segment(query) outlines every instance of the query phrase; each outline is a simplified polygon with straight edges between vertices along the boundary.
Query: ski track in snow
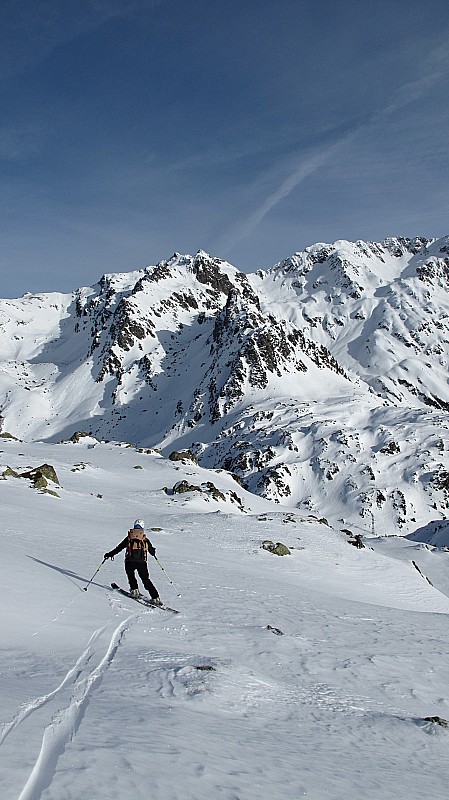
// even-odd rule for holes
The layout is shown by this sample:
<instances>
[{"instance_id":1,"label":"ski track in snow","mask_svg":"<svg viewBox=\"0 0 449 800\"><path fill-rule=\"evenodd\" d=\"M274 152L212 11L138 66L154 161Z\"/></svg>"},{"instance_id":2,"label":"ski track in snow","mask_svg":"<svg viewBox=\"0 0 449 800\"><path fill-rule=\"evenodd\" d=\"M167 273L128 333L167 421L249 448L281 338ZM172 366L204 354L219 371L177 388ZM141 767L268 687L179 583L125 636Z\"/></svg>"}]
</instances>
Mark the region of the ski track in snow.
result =
<instances>
[{"instance_id":1,"label":"ski track in snow","mask_svg":"<svg viewBox=\"0 0 449 800\"><path fill-rule=\"evenodd\" d=\"M97 458L99 474L84 496L77 488L52 515L53 499L30 493L23 483L2 483L7 534L2 541L3 637L8 646L0 664L7 720L0 727L4 758L1 797L13 800L130 800L238 800L295 800L305 796L313 800L392 800L396 798L444 800L447 794L445 769L448 731L424 720L427 715L448 717L447 615L449 611L446 554L434 552L392 537L368 541L370 546L360 551L347 545L343 532L298 515L290 526L284 512L243 516L197 511L176 504L169 514L159 495L148 497L155 486L170 485L173 467L158 460L145 475L147 489L135 505L135 455L130 449L78 446L73 450L36 446L36 454L21 444L7 444L13 453L20 449L30 463L56 460L56 468L71 481L74 460ZM86 595L67 580L71 575L82 586L90 575L94 527L99 554L111 546L112 532L140 514L152 520L162 560L182 589L184 599L177 620L114 593L100 581ZM276 559L259 546L268 535L293 547L290 559ZM122 565L109 563L109 580L123 581ZM433 589L409 562L411 555L435 585ZM56 545L64 565L76 566L77 574L53 563ZM13 529L18 507L23 508L21 537ZM49 568L47 592L42 591L42 564ZM39 561L16 557L39 549ZM49 668L58 670L45 689ZM163 590L163 576L156 571L154 577ZM275 637L267 628L282 630L283 636ZM107 503L94 495L99 489Z\"/></svg>"},{"instance_id":2,"label":"ski track in snow","mask_svg":"<svg viewBox=\"0 0 449 800\"><path fill-rule=\"evenodd\" d=\"M72 679L76 682L82 670L89 662L93 655L91 646L94 642L105 630L107 626L103 626L96 630L92 635L85 650L79 657L75 664L68 672L59 685L51 692L43 696L37 697L25 704L13 719L9 722L3 725L0 735L0 746L9 734L14 729L29 716L32 712L41 708L59 694Z\"/></svg>"},{"instance_id":3,"label":"ski track in snow","mask_svg":"<svg viewBox=\"0 0 449 800\"><path fill-rule=\"evenodd\" d=\"M51 783L60 756L75 735L84 716L92 692L99 684L114 658L123 636L129 628L131 623L139 614L132 614L117 626L112 635L106 652L99 664L88 676L78 680L79 672L91 657L90 646L105 628L101 628L94 632L86 649L61 683L53 692L42 698L38 698L27 706L9 725L9 729L4 733L3 738L32 711L41 706L56 695L71 678L76 675L74 689L70 703L66 708L60 710L44 730L40 752L29 778L17 800L39 800L43 792Z\"/></svg>"}]
</instances>

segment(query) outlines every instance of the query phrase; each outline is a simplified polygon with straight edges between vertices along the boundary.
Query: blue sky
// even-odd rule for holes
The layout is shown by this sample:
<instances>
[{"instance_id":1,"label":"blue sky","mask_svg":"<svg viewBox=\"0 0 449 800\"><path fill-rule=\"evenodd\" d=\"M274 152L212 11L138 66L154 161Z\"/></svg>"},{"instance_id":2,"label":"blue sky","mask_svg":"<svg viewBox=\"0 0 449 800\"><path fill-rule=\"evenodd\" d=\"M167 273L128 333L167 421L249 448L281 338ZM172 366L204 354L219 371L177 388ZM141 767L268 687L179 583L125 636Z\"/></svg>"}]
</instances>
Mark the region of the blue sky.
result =
<instances>
[{"instance_id":1,"label":"blue sky","mask_svg":"<svg viewBox=\"0 0 449 800\"><path fill-rule=\"evenodd\" d=\"M446 0L66 0L3 0L0 39L0 165L2 208L0 227L1 297L17 296L26 291L68 291L96 282L104 272L129 271L171 256L174 251L194 253L200 248L230 261L245 272L267 267L310 244L343 238L379 240L391 235L449 235L449 7Z\"/></svg>"}]
</instances>

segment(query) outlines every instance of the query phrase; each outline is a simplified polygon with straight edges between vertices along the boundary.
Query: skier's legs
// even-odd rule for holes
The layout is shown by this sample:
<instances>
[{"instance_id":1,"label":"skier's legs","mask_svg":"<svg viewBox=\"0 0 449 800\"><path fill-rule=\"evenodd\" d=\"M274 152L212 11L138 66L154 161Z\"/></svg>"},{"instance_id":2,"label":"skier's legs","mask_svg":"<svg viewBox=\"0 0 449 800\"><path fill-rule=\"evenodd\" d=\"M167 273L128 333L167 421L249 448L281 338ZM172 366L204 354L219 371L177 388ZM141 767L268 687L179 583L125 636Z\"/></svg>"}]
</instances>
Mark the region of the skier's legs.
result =
<instances>
[{"instance_id":1,"label":"skier's legs","mask_svg":"<svg viewBox=\"0 0 449 800\"><path fill-rule=\"evenodd\" d=\"M138 585L137 580L135 576L135 572L137 565L134 563L125 560L125 571L128 579L129 585L131 591L137 589L138 589Z\"/></svg>"},{"instance_id":2,"label":"skier's legs","mask_svg":"<svg viewBox=\"0 0 449 800\"><path fill-rule=\"evenodd\" d=\"M146 562L137 563L136 568L140 578L145 588L153 599L158 598L159 594L156 588L150 579L148 571L148 567Z\"/></svg>"}]
</instances>

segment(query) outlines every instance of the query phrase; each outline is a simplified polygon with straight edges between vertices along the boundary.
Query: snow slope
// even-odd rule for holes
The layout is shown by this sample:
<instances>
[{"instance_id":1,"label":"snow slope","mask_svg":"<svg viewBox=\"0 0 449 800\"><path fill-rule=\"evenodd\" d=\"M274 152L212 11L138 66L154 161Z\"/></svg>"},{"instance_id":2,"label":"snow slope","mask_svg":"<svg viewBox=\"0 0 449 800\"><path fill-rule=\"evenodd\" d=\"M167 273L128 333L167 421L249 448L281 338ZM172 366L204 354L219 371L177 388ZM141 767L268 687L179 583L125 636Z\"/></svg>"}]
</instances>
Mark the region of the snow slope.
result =
<instances>
[{"instance_id":1,"label":"snow slope","mask_svg":"<svg viewBox=\"0 0 449 800\"><path fill-rule=\"evenodd\" d=\"M89 432L101 439L118 439L161 450L166 457L174 450L191 449L204 468L221 468L238 475L244 486L257 495L340 524L369 528L373 518L376 533L412 533L445 520L449 501L449 461L446 431L449 406L448 357L449 331L449 236L435 241L417 237L413 239L391 238L380 243L338 241L333 244L318 243L268 269L247 276L226 262L200 251L194 256L176 254L157 265L128 273L104 275L97 284L70 294L26 295L21 299L0 301L0 421L4 430L25 441L67 441L77 431Z\"/></svg>"},{"instance_id":2,"label":"snow slope","mask_svg":"<svg viewBox=\"0 0 449 800\"><path fill-rule=\"evenodd\" d=\"M431 716L449 717L447 638L449 607L448 552L397 537L365 537L365 549L351 547L347 533L318 519L245 492L226 472L207 470L187 461L171 462L152 452L86 439L76 444L22 443L6 440L1 445L2 474L8 466L18 475L47 462L55 468L60 485L47 484L58 496L34 489L30 480L7 473L0 485L2 519L0 576L2 643L1 655L0 786L1 800L209 800L271 800L275 798L322 800L446 798L446 759L449 731L423 718ZM151 561L151 574L163 598L181 612L177 615L145 608L107 589L112 580L126 586L121 556L104 564L87 590L83 591L106 551L117 544L136 517L144 518L166 575ZM291 556L278 557L260 547L265 538L291 546ZM179 495L170 490L181 479L204 489ZM212 482L223 497L209 490Z\"/></svg>"}]
</instances>

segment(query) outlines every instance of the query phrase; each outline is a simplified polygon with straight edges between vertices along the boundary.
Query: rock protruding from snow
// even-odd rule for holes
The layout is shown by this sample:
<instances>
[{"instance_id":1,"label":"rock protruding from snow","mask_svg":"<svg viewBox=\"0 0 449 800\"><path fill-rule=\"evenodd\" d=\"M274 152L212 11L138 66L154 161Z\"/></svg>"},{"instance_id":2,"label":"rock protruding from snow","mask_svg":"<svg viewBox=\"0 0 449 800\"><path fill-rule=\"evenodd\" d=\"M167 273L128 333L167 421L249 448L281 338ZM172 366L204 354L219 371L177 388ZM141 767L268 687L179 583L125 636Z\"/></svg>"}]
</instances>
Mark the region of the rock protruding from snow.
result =
<instances>
[{"instance_id":1,"label":"rock protruding from snow","mask_svg":"<svg viewBox=\"0 0 449 800\"><path fill-rule=\"evenodd\" d=\"M206 467L231 471L248 490L281 504L295 505L303 512L359 524L365 531L403 531L411 524L419 530L447 513L449 458L444 434L449 403L449 237L438 239L390 237L382 242L346 241L314 244L275 265L272 269L248 275L201 250L193 256L178 253L156 265L128 273L105 274L96 285L68 295L53 293L0 301L0 414L3 446L8 447L8 435L25 440L73 441L87 430L93 444L99 440L127 441L145 448L159 448L164 455L188 453Z\"/></svg>"}]
</instances>

